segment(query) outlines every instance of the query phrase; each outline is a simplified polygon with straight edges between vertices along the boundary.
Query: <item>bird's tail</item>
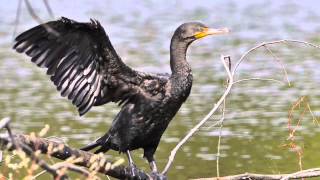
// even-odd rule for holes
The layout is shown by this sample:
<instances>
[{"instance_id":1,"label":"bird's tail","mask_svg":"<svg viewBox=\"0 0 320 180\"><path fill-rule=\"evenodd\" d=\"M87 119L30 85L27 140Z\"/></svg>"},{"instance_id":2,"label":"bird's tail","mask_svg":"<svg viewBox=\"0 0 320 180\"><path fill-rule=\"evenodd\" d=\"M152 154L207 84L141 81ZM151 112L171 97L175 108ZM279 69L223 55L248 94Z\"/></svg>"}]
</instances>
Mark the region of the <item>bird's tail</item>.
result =
<instances>
[{"instance_id":1,"label":"bird's tail","mask_svg":"<svg viewBox=\"0 0 320 180\"><path fill-rule=\"evenodd\" d=\"M109 140L110 136L108 133L103 136L85 146L80 149L84 151L89 151L99 146L102 146L99 149L94 152L96 154L102 152L107 152L110 148L110 144Z\"/></svg>"},{"instance_id":2,"label":"bird's tail","mask_svg":"<svg viewBox=\"0 0 320 180\"><path fill-rule=\"evenodd\" d=\"M95 142L92 142L85 146L79 149L85 151L89 151L99 146L100 145L97 141L93 141Z\"/></svg>"}]
</instances>

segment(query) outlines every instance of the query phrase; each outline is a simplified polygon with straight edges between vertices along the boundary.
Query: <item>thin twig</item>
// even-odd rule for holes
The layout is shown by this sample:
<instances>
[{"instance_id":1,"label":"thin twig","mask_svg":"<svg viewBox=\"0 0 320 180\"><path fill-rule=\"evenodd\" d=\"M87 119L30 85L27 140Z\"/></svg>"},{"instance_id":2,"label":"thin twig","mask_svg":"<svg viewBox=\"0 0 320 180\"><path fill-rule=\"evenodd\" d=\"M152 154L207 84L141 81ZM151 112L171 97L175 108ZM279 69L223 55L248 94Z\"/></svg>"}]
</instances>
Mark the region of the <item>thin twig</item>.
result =
<instances>
[{"instance_id":1,"label":"thin twig","mask_svg":"<svg viewBox=\"0 0 320 180\"><path fill-rule=\"evenodd\" d=\"M220 121L221 123L219 129L219 134L217 148L217 153L216 158L217 156L216 163L217 177L220 177L219 161L220 159L220 147L221 143L222 131L223 124L225 116L225 110L226 104L226 100L224 100L223 105L222 112L222 116Z\"/></svg>"},{"instance_id":2,"label":"thin twig","mask_svg":"<svg viewBox=\"0 0 320 180\"><path fill-rule=\"evenodd\" d=\"M3 118L0 122L0 129L5 128L7 128L7 126L10 122L12 120L8 117ZM3 157L3 153L0 149L0 162L2 162Z\"/></svg>"},{"instance_id":3,"label":"thin twig","mask_svg":"<svg viewBox=\"0 0 320 180\"><path fill-rule=\"evenodd\" d=\"M7 125L11 120L9 117L7 117L3 118L0 122L0 129L5 128Z\"/></svg>"},{"instance_id":4,"label":"thin twig","mask_svg":"<svg viewBox=\"0 0 320 180\"><path fill-rule=\"evenodd\" d=\"M25 0L25 2L27 9L29 13L32 17L32 18L38 22L40 24L44 23L43 22L41 19L35 12L29 1L30 0Z\"/></svg>"},{"instance_id":5,"label":"thin twig","mask_svg":"<svg viewBox=\"0 0 320 180\"><path fill-rule=\"evenodd\" d=\"M253 51L267 45L277 44L282 43L297 43L302 44L316 48L320 49L320 46L315 44L304 41L297 40L283 39L282 40L278 40L266 42L260 43L259 45L255 46L244 53L240 58L235 65L233 70L232 72L233 76L237 70L239 66L242 62L248 55L249 54Z\"/></svg>"},{"instance_id":6,"label":"thin twig","mask_svg":"<svg viewBox=\"0 0 320 180\"><path fill-rule=\"evenodd\" d=\"M236 84L241 82L254 80L265 81L271 81L283 84L286 84L282 81L270 78L247 78L245 79L241 79L236 81L235 80L233 84Z\"/></svg>"},{"instance_id":7,"label":"thin twig","mask_svg":"<svg viewBox=\"0 0 320 180\"><path fill-rule=\"evenodd\" d=\"M54 18L54 14L49 4L48 0L43 0L44 3L47 10L49 14L52 19Z\"/></svg>"},{"instance_id":8,"label":"thin twig","mask_svg":"<svg viewBox=\"0 0 320 180\"><path fill-rule=\"evenodd\" d=\"M4 118L0 123L0 127L4 127L6 128L9 135L10 141L14 149L23 151L35 162L41 167L47 171L54 176L54 178L58 177L59 176L57 172L53 169L44 161L40 159L34 154L32 149L28 146L22 143L17 142L14 136L10 127L10 118ZM64 179L68 178L66 177L68 176L62 176L59 178Z\"/></svg>"},{"instance_id":9,"label":"thin twig","mask_svg":"<svg viewBox=\"0 0 320 180\"><path fill-rule=\"evenodd\" d=\"M54 35L58 37L59 36L61 35L55 30L48 25L43 22L40 17L36 14L29 1L30 0L25 0L25 3L29 13L34 20L35 20L45 28L48 32L53 34Z\"/></svg>"},{"instance_id":10,"label":"thin twig","mask_svg":"<svg viewBox=\"0 0 320 180\"><path fill-rule=\"evenodd\" d=\"M65 175L61 175L63 176L59 175L59 174L56 170L50 167L45 161L38 158L34 153L32 149L28 146L22 143L19 144L22 150L35 162L43 169L47 171L49 173L55 178L59 177L61 179L67 179L69 178Z\"/></svg>"},{"instance_id":11,"label":"thin twig","mask_svg":"<svg viewBox=\"0 0 320 180\"><path fill-rule=\"evenodd\" d=\"M13 38L16 36L19 24L21 9L22 4L22 0L19 0L18 3L16 14L14 25L13 36Z\"/></svg>"},{"instance_id":12,"label":"thin twig","mask_svg":"<svg viewBox=\"0 0 320 180\"><path fill-rule=\"evenodd\" d=\"M221 121L220 127L219 130L219 134L217 148L217 153L216 158L217 156L216 163L217 177L221 176L220 175L219 165L220 155L220 149L222 133L223 122L224 122L225 117L226 101L226 97L223 102L222 113L220 121ZM230 72L232 67L230 56L226 57L228 58L224 57L224 59L228 64L228 68ZM227 83L229 83L229 79L228 78Z\"/></svg>"},{"instance_id":13,"label":"thin twig","mask_svg":"<svg viewBox=\"0 0 320 180\"><path fill-rule=\"evenodd\" d=\"M275 61L279 63L283 71L289 87L291 86L290 80L289 79L288 74L286 70L285 66L282 62L272 51L267 45L262 46L268 51L275 60Z\"/></svg>"},{"instance_id":14,"label":"thin twig","mask_svg":"<svg viewBox=\"0 0 320 180\"><path fill-rule=\"evenodd\" d=\"M303 170L290 174L289 174L279 180L287 180L295 178L295 179L302 178L315 177L319 177L320 175L320 168L313 168L311 169ZM304 174L308 174L308 176L307 176ZM304 177L305 176L307 177Z\"/></svg>"},{"instance_id":15,"label":"thin twig","mask_svg":"<svg viewBox=\"0 0 320 180\"><path fill-rule=\"evenodd\" d=\"M11 143L12 143L15 149L20 150L20 145L17 143L16 142L11 131L11 129L9 125L8 124L4 127L7 129Z\"/></svg>"},{"instance_id":16,"label":"thin twig","mask_svg":"<svg viewBox=\"0 0 320 180\"><path fill-rule=\"evenodd\" d=\"M165 175L168 171L172 163L177 152L180 148L197 130L213 115L223 102L227 95L230 93L233 82L233 76L231 76L231 72L229 70L228 66L224 60L225 56L221 56L221 59L223 63L225 69L228 75L229 80L228 85L225 92L224 93L208 114L197 124L190 130L187 134L173 149L170 154L169 159L162 173L163 174Z\"/></svg>"},{"instance_id":17,"label":"thin twig","mask_svg":"<svg viewBox=\"0 0 320 180\"><path fill-rule=\"evenodd\" d=\"M114 177L120 179L132 179L132 175L128 169L130 167L125 167L121 165L122 161L117 161L113 162L105 158L107 157L97 155L90 152L82 151L77 149L71 148L66 145L62 143L53 141L38 137L33 137L26 135L20 135L14 135L15 140L20 144L24 144L27 147L31 148L31 152L38 151L43 154L46 154L61 160L66 160L72 157L78 158L82 159L74 163L76 165L88 168L90 168L94 165L98 165L97 167L97 172ZM137 168L137 176L142 179L146 179L150 176L143 171ZM7 145L11 141L6 137L0 136L0 144ZM58 151L51 151L55 149Z\"/></svg>"},{"instance_id":18,"label":"thin twig","mask_svg":"<svg viewBox=\"0 0 320 180\"><path fill-rule=\"evenodd\" d=\"M171 165L177 152L183 144L185 144L188 139L208 120L214 114L224 101L225 99L229 94L233 85L235 83L233 79L238 68L244 59L252 52L259 48L264 47L268 45L283 43L285 44L288 43L295 43L302 44L316 48L320 49L320 46L304 41L297 40L281 39L283 40L278 40L266 42L264 42L256 46L255 46L244 53L235 64L235 65L232 71L230 71L227 64L223 61L224 68L225 68L228 75L228 77L230 81L228 84L227 88L223 94L218 101L206 116L188 132L184 138L175 146L171 152L166 165L163 171L162 170L162 174L166 174L170 168ZM251 79L251 78L245 79L237 81L235 82L237 83ZM280 82L280 81L272 79L267 79L271 81L273 81ZM221 121L217 121L214 125L221 123ZM258 80L262 80L262 78L252 78ZM226 57L222 56L224 60L224 58Z\"/></svg>"},{"instance_id":19,"label":"thin twig","mask_svg":"<svg viewBox=\"0 0 320 180\"><path fill-rule=\"evenodd\" d=\"M319 177L320 175L320 168L311 168L313 169L309 169L292 173L290 174L263 174L247 173L235 175L226 176L222 177L217 177L205 178L193 179L196 180L280 180L297 179L306 178Z\"/></svg>"},{"instance_id":20,"label":"thin twig","mask_svg":"<svg viewBox=\"0 0 320 180\"><path fill-rule=\"evenodd\" d=\"M71 163L64 162L61 162L57 163L51 166L53 169L58 170L64 168L66 168L71 171L81 174L86 177L89 177L90 174L89 171L85 170L85 169L75 165ZM35 179L44 174L47 171L41 171L41 172L37 174L34 177L33 175L33 179Z\"/></svg>"}]
</instances>

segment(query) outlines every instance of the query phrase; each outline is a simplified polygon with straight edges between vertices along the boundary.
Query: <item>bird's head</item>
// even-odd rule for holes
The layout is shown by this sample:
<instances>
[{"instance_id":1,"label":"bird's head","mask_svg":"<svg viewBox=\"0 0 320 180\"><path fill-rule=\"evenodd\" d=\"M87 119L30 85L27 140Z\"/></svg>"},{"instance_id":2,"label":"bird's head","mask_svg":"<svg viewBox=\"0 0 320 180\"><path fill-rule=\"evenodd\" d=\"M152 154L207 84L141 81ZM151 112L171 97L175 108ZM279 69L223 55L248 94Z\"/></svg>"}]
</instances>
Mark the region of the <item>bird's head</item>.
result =
<instances>
[{"instance_id":1,"label":"bird's head","mask_svg":"<svg viewBox=\"0 0 320 180\"><path fill-rule=\"evenodd\" d=\"M211 28L201 23L197 22L189 22L181 25L177 28L174 34L175 37L178 38L179 41L185 42L188 44L198 39L205 37L209 35L214 35L225 34L229 32L230 31L226 28L217 29Z\"/></svg>"}]
</instances>

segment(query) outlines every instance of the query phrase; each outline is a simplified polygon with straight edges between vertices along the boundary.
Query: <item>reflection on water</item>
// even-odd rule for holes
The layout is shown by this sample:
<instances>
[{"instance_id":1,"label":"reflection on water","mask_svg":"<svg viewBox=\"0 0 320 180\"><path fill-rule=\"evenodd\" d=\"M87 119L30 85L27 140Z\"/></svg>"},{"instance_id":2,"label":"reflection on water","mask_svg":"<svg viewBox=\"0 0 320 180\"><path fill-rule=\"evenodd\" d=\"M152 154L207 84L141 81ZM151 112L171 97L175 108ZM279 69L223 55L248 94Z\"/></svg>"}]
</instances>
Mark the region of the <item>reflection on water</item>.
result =
<instances>
[{"instance_id":1,"label":"reflection on water","mask_svg":"<svg viewBox=\"0 0 320 180\"><path fill-rule=\"evenodd\" d=\"M87 1L83 0L76 3L65 1L50 1L56 16L64 16L83 21L93 17L101 21L110 37L115 47L125 62L140 70L154 72L170 72L168 60L170 38L175 28L183 22L197 20L216 27L228 27L233 31L230 35L204 39L192 45L188 53L189 61L193 68L194 76L194 84L191 95L163 136L156 155L160 168L164 167L171 150L183 135L201 119L209 111L224 89L225 74L219 59L220 54L230 54L234 62L246 50L259 42L284 38L305 40L319 44L320 18L318 9L319 1L288 1L284 2L268 1L180 1L144 1L134 2ZM320 72L317 68L320 64L320 54L318 50L299 45L283 44L270 46L271 50L283 61L287 69L292 86L267 81L248 81L236 85L227 101L225 123L221 133L220 175L224 175L247 172L272 173L284 173L298 170L298 160L295 154L284 147L288 134L287 125L290 106L301 96L308 96L313 112L319 116L320 99L316 90L320 82ZM16 6L13 2L0 7L0 82L0 117L9 116L13 118L15 131L27 133L37 131L47 123L51 128L49 135L65 138L70 145L80 147L100 136L106 131L119 108L112 104L94 108L84 117L79 117L74 107L57 93L43 71L27 61L25 56L19 55L10 50ZM210 127L221 115L217 115L182 148L178 154L169 175L173 179L180 179L215 176L217 140L220 132L218 127ZM269 78L285 81L281 67L265 49L260 49L250 56L240 67L237 79L254 77ZM312 117L307 113L302 122L298 138L300 145L304 145L303 168L316 167L320 159L318 137L319 128L312 123ZM23 7L19 32L36 25ZM147 165L141 158L141 151L136 151L134 157L140 167L148 169ZM48 17L42 4L35 4L36 11L43 17ZM114 156L119 156L114 152L109 152Z\"/></svg>"}]
</instances>

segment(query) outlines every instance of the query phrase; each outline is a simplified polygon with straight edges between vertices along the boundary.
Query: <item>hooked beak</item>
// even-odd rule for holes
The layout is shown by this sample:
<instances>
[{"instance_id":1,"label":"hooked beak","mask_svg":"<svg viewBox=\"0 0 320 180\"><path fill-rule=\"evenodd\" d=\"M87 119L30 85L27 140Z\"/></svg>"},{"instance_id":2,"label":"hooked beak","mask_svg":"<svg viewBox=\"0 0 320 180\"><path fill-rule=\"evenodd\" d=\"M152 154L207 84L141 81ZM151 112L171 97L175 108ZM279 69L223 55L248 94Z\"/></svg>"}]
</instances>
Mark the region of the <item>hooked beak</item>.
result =
<instances>
[{"instance_id":1,"label":"hooked beak","mask_svg":"<svg viewBox=\"0 0 320 180\"><path fill-rule=\"evenodd\" d=\"M198 31L200 32L195 33L194 37L197 39L199 39L205 37L209 35L216 35L225 34L229 33L229 29L227 28L216 29L210 28L204 28L203 31Z\"/></svg>"}]
</instances>

